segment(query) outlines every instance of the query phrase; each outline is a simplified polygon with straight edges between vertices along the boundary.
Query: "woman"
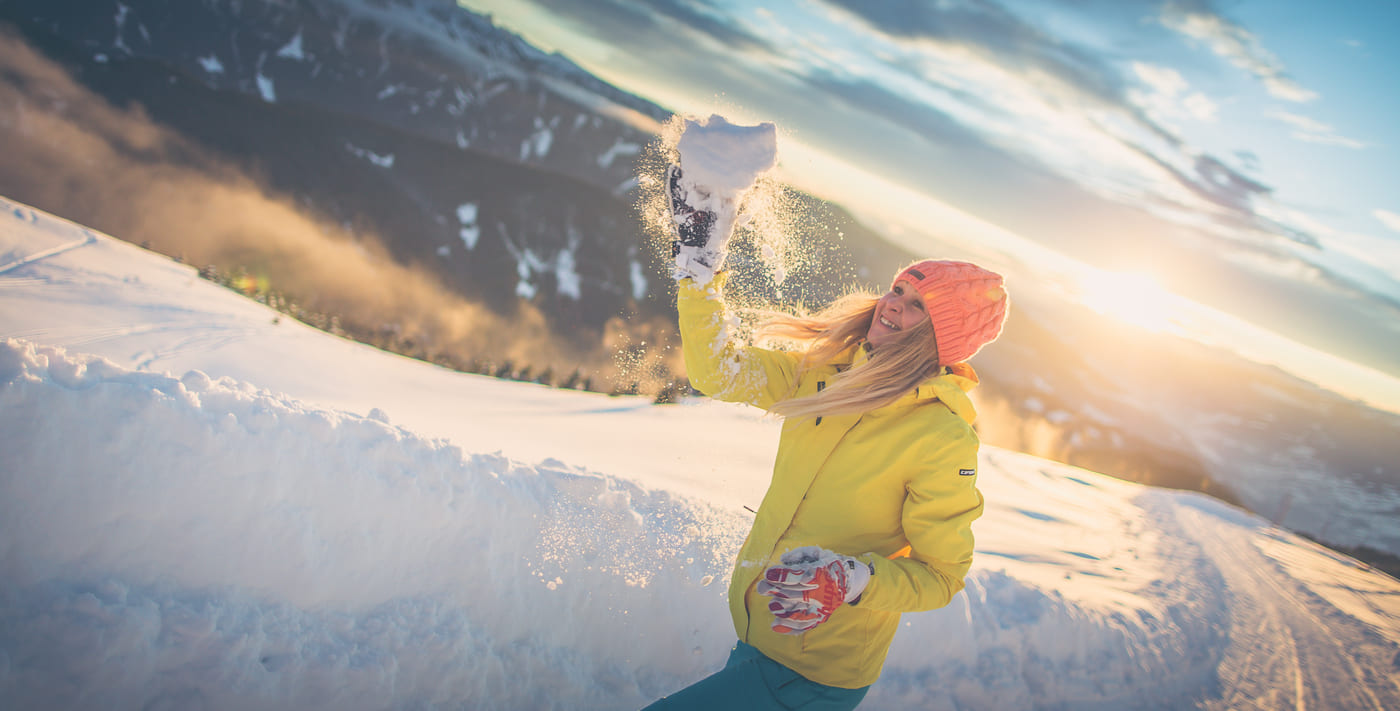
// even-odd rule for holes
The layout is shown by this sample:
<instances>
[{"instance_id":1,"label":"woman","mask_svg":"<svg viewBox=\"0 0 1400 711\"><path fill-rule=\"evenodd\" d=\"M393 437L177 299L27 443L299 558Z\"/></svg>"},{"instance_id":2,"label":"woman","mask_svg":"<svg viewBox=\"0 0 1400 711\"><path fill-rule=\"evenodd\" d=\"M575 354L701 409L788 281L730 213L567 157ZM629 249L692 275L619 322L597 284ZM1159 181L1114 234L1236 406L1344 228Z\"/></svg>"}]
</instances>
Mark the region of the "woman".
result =
<instances>
[{"instance_id":1,"label":"woman","mask_svg":"<svg viewBox=\"0 0 1400 711\"><path fill-rule=\"evenodd\" d=\"M811 318L780 316L768 321L765 331L804 343L805 351L789 352L739 346L728 337L722 292L725 273L695 279L681 273L678 307L687 371L694 387L716 399L749 403L785 417L771 483L736 562L729 591L730 610L739 640L724 670L653 704L652 709L855 709L879 675L901 613L943 607L963 586L974 548L970 524L982 513L983 499L976 487L978 438L971 426L976 414L966 394L979 380L965 361L1000 334L1008 303L1001 276L965 262L926 260L900 270L886 295L851 294Z\"/></svg>"}]
</instances>

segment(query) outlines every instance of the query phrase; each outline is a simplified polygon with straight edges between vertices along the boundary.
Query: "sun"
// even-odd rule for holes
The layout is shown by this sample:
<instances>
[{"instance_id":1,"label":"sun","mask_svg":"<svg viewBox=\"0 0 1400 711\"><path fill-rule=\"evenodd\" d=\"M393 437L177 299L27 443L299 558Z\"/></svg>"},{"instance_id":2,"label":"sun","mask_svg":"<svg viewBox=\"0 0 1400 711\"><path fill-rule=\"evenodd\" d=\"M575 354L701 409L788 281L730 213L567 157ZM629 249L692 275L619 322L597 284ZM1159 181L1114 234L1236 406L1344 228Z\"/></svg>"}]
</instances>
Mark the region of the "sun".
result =
<instances>
[{"instance_id":1,"label":"sun","mask_svg":"<svg viewBox=\"0 0 1400 711\"><path fill-rule=\"evenodd\" d=\"M1179 297L1164 289L1151 274L1144 272L1118 272L1103 270L1093 270L1079 278L1079 297L1083 304L1098 313L1152 332L1164 332L1172 329L1177 311L1176 303Z\"/></svg>"}]
</instances>

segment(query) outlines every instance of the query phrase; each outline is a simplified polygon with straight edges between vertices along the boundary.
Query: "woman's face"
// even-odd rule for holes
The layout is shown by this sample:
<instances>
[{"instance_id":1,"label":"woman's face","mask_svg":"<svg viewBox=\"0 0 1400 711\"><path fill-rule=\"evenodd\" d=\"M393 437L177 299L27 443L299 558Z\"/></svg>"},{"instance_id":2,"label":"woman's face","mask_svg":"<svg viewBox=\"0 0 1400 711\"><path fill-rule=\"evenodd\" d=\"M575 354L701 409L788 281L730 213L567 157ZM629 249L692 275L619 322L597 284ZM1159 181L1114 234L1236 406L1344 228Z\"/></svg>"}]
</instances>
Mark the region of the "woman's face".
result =
<instances>
[{"instance_id":1,"label":"woman's face","mask_svg":"<svg viewBox=\"0 0 1400 711\"><path fill-rule=\"evenodd\" d=\"M898 280L876 305L875 314L867 335L867 341L873 349L896 340L900 332L917 326L928 318L922 296L905 280Z\"/></svg>"}]
</instances>

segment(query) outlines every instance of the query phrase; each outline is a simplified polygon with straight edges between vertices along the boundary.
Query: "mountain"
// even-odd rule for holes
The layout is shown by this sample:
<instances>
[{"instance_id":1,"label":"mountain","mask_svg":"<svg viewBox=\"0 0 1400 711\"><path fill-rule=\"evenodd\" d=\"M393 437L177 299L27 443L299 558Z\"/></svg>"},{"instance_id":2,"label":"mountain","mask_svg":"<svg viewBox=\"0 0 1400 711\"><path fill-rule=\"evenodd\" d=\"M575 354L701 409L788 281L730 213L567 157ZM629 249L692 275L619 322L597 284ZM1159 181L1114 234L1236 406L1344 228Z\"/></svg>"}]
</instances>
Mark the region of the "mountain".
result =
<instances>
[{"instance_id":1,"label":"mountain","mask_svg":"<svg viewBox=\"0 0 1400 711\"><path fill-rule=\"evenodd\" d=\"M270 103L302 104L379 123L400 132L485 153L614 189L635 179L629 163L669 112L599 81L563 57L542 52L483 17L465 10L450 0L207 0L192 2L158 0L8 0L3 13L14 22L49 33L52 45L64 45L97 65L144 59L170 75L182 75L215 91L238 93Z\"/></svg>"},{"instance_id":2,"label":"mountain","mask_svg":"<svg viewBox=\"0 0 1400 711\"><path fill-rule=\"evenodd\" d=\"M453 290L507 312L523 296L560 323L596 329L637 301L654 313L668 310L665 286L646 278L664 271L637 220L637 160L668 112L598 81L563 58L545 54L451 2L167 2L147 0L133 3L10 2L1 13L21 28L28 40L68 68L84 87L116 106L139 105L158 125L198 145L181 153L208 151L351 231L374 235L402 262L424 265ZM862 251L894 254L882 261L892 265L906 259L838 209L793 192L805 228L812 243L858 245ZM45 200L30 173L6 176L5 194L63 210L72 218L122 235L131 228L81 200ZM834 255L854 277L851 257ZM153 246L179 254L179 246L157 242Z\"/></svg>"}]
</instances>

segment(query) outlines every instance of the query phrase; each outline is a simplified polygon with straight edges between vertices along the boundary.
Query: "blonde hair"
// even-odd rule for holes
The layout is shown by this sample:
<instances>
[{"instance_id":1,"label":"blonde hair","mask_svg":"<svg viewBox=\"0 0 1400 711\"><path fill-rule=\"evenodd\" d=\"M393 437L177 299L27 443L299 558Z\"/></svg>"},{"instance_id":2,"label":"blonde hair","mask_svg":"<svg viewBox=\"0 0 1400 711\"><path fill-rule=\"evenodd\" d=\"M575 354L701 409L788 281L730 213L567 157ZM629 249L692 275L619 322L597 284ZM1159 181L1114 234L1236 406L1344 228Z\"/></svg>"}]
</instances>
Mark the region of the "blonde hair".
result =
<instances>
[{"instance_id":1,"label":"blonde hair","mask_svg":"<svg viewBox=\"0 0 1400 711\"><path fill-rule=\"evenodd\" d=\"M836 374L829 385L815 394L797 398L789 396L774 405L770 411L784 416L799 418L861 413L889 405L938 372L940 365L931 322L925 318L918 326L900 332L895 340L871 352L867 362ZM789 339L806 345L799 367L799 378L814 368L826 365L851 348L863 344L873 320L879 297L868 293L856 293L842 297L814 315L802 316L779 313L769 314L758 330L759 335Z\"/></svg>"}]
</instances>

